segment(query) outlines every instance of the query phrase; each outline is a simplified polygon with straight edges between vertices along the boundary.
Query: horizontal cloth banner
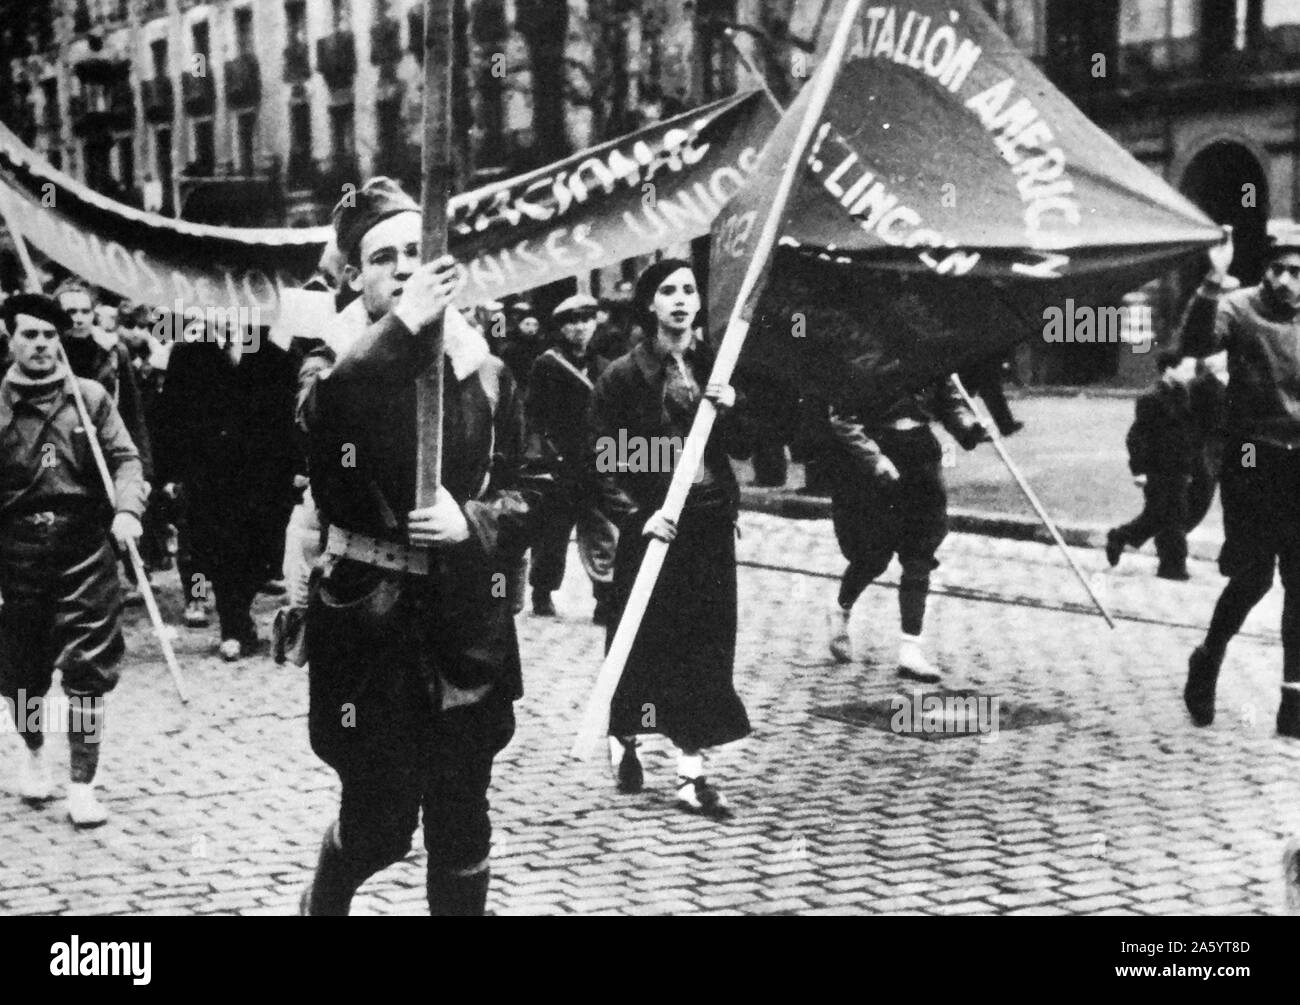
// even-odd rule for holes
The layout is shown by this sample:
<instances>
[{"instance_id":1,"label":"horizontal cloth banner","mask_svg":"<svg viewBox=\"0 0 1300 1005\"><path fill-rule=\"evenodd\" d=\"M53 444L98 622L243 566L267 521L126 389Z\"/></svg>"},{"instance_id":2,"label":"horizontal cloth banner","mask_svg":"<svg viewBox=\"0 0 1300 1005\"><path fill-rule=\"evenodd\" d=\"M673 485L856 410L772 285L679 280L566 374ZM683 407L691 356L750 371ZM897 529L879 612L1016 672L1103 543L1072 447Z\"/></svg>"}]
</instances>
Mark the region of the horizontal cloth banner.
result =
<instances>
[{"instance_id":1,"label":"horizontal cloth banner","mask_svg":"<svg viewBox=\"0 0 1300 1005\"><path fill-rule=\"evenodd\" d=\"M450 252L468 265L469 282L461 301L473 304L555 281L705 235L723 204L743 185L777 116L760 92L750 92L712 104L574 155L555 164L454 197L448 206ZM135 209L106 198L58 170L0 124L0 210L30 244L61 265L103 288L146 304L259 308L262 317L273 319L280 310L281 291L302 285L313 273L331 234L330 228L236 228L194 224Z\"/></svg>"}]
</instances>

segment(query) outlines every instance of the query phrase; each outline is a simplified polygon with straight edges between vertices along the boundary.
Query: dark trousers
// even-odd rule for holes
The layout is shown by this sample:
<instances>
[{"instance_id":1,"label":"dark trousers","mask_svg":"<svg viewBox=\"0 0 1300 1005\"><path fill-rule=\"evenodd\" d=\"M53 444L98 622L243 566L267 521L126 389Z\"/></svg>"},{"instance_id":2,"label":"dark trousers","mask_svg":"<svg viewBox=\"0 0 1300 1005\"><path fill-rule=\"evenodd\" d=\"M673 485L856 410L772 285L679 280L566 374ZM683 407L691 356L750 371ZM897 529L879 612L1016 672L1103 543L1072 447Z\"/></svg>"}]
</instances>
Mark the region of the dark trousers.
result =
<instances>
[{"instance_id":1,"label":"dark trousers","mask_svg":"<svg viewBox=\"0 0 1300 1005\"><path fill-rule=\"evenodd\" d=\"M222 638L249 641L257 635L250 610L258 589L267 579L268 556L272 554L277 537L279 513L254 501L242 500L222 506L214 505L221 497L204 496L200 491L189 507L191 557L197 569L181 570L200 577L205 572L210 577ZM284 555L282 549L276 559L277 565ZM188 599L195 598L191 588Z\"/></svg>"},{"instance_id":2,"label":"dark trousers","mask_svg":"<svg viewBox=\"0 0 1300 1005\"><path fill-rule=\"evenodd\" d=\"M613 575L613 566L617 542L617 529L600 511L594 490L584 491L582 484L562 486L544 510L538 534L532 550L532 564L529 581L535 591L548 593L560 588L565 571L570 534L576 526L578 534L579 556L585 571L593 585L593 595L598 603L604 603L609 598Z\"/></svg>"},{"instance_id":3,"label":"dark trousers","mask_svg":"<svg viewBox=\"0 0 1300 1005\"><path fill-rule=\"evenodd\" d=\"M1285 593L1281 629L1283 652L1283 680L1300 683L1300 454L1264 443L1252 444L1253 465L1242 464L1243 444L1234 441L1224 455L1227 461L1222 469L1221 493L1224 515L1225 543L1219 558L1220 572L1230 578L1217 604L1204 645L1213 659L1221 659L1230 639L1239 631L1250 611L1271 588L1276 567Z\"/></svg>"},{"instance_id":4,"label":"dark trousers","mask_svg":"<svg viewBox=\"0 0 1300 1005\"><path fill-rule=\"evenodd\" d=\"M0 594L5 599L0 609L0 696L15 709L47 694L55 669L61 673L63 691L73 698L100 699L115 687L125 646L120 627L122 600L115 557L100 522L87 517L60 515L45 523L13 521L0 530ZM69 731L73 782L93 782L104 715L97 701L87 706L87 715L70 720ZM41 732L21 731L25 745L34 750L43 744Z\"/></svg>"},{"instance_id":5,"label":"dark trousers","mask_svg":"<svg viewBox=\"0 0 1300 1005\"><path fill-rule=\"evenodd\" d=\"M935 556L947 533L946 492L942 476L940 445L928 426L906 431L880 430L873 433L883 452L901 473L898 483L883 487L846 468L839 471L832 499L832 522L841 551L849 564L841 580L838 601L843 608L850 608L870 584L884 572L896 554L902 567L899 596L901 630L910 635L922 634L931 573L939 564Z\"/></svg>"},{"instance_id":6,"label":"dark trousers","mask_svg":"<svg viewBox=\"0 0 1300 1005\"><path fill-rule=\"evenodd\" d=\"M1016 421L1008 403L999 375L980 388L979 393L996 425L1001 433L1006 434L1010 431Z\"/></svg>"},{"instance_id":7,"label":"dark trousers","mask_svg":"<svg viewBox=\"0 0 1300 1005\"><path fill-rule=\"evenodd\" d=\"M1189 533L1204 520L1212 504L1218 483L1217 466L1207 459L1200 459L1193 469L1188 494L1188 511L1186 521L1186 529Z\"/></svg>"},{"instance_id":8,"label":"dark trousers","mask_svg":"<svg viewBox=\"0 0 1300 1005\"><path fill-rule=\"evenodd\" d=\"M360 881L405 857L423 812L423 832L429 875L473 869L489 857L491 840L488 793L494 755L508 743L514 728L512 704L491 696L479 705L433 713L423 687L412 687L408 708L413 713L393 731L391 756L339 770L342 789L339 816L339 842Z\"/></svg>"},{"instance_id":9,"label":"dark trousers","mask_svg":"<svg viewBox=\"0 0 1300 1005\"><path fill-rule=\"evenodd\" d=\"M1156 472L1150 474L1144 489L1145 504L1141 513L1132 521L1117 528L1116 535L1128 546L1138 548L1154 537L1160 565L1172 569L1180 568L1185 565L1188 552L1186 539L1189 509L1189 490L1193 480L1190 473L1170 473Z\"/></svg>"}]
</instances>

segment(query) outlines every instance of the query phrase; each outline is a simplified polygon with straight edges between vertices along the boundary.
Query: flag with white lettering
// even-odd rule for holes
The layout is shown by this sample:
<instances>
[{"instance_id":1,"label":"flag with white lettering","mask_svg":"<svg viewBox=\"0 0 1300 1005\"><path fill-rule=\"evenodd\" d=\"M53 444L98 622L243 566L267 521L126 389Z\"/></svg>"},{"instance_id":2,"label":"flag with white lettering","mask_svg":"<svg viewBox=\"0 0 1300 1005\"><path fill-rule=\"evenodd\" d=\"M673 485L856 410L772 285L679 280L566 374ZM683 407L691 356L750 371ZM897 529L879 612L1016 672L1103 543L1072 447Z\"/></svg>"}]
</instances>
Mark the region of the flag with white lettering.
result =
<instances>
[{"instance_id":1,"label":"flag with white lettering","mask_svg":"<svg viewBox=\"0 0 1300 1005\"><path fill-rule=\"evenodd\" d=\"M460 302L479 303L583 273L707 234L717 212L742 186L777 118L760 92L750 90L577 153L562 161L452 197L448 207L449 250L466 265L467 282ZM280 296L310 278L331 235L330 228L244 228L213 226L172 219L115 202L58 170L0 123L0 218L11 222L30 245L72 272L125 297L181 311L199 305L258 309L268 322L281 313Z\"/></svg>"},{"instance_id":2,"label":"flag with white lettering","mask_svg":"<svg viewBox=\"0 0 1300 1005\"><path fill-rule=\"evenodd\" d=\"M1035 335L1046 337L1044 316L1066 303L1118 306L1126 293L1167 272L1221 239L1220 230L1193 205L1138 162L1054 88L981 8L968 0L911 0L863 7L823 115L812 135L799 182L785 208L778 251L742 357L742 366L779 372L825 392L851 380L856 391L881 402ZM745 213L754 211L753 191L739 194L714 221L709 325L715 338L727 322L731 255L744 247ZM749 184L761 185L789 155L787 121L772 135ZM802 115L797 100L785 119Z\"/></svg>"}]
</instances>

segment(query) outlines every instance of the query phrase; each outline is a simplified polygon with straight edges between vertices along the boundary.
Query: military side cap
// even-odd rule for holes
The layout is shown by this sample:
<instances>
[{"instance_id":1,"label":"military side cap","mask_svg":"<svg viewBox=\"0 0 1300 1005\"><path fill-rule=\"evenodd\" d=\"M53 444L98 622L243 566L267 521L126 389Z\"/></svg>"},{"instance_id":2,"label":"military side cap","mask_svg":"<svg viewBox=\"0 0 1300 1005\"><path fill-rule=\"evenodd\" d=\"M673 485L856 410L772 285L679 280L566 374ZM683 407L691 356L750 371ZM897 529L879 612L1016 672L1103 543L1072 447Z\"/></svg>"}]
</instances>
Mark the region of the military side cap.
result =
<instances>
[{"instance_id":1,"label":"military side cap","mask_svg":"<svg viewBox=\"0 0 1300 1005\"><path fill-rule=\"evenodd\" d=\"M332 210L331 218L339 251L346 258L350 258L366 232L388 218L403 212L420 212L420 206L392 179L381 176L371 179L355 192L348 192Z\"/></svg>"}]
</instances>

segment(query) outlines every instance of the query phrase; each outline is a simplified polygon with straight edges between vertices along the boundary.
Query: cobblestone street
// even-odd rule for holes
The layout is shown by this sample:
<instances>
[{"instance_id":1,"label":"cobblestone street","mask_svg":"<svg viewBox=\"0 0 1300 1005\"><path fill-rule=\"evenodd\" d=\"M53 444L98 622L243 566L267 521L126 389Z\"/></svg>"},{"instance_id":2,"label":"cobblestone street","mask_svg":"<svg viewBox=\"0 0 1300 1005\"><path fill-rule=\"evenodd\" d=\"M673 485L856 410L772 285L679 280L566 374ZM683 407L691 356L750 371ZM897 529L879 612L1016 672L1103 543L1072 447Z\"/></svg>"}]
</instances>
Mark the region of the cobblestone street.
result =
<instances>
[{"instance_id":1,"label":"cobblestone street","mask_svg":"<svg viewBox=\"0 0 1300 1005\"><path fill-rule=\"evenodd\" d=\"M560 620L519 616L527 695L517 707L517 737L497 761L492 803L496 831L490 908L499 914L576 913L1278 914L1283 911L1282 848L1300 834L1300 744L1274 736L1278 695L1280 587L1260 605L1227 655L1215 727L1199 732L1188 723L1180 698L1187 654L1200 636L1222 582L1212 565L1196 562L1187 585L1156 580L1153 556L1128 556L1119 572L1097 579L1120 619L1114 632L1084 606L1087 598L1058 553L1041 545L975 536L948 538L926 627L937 660L981 694L1060 713L1065 721L1001 732L992 743L971 736L932 742L813 715L820 706L885 699L899 690L893 666L898 614L894 589L871 588L854 615L859 662L837 667L827 656L825 614L841 564L828 521L793 521L748 512L742 518L737 684L754 725L753 736L716 754L709 771L737 811L734 820L717 824L673 809L673 761L665 745L650 742L644 795L619 796L603 759L580 765L566 755L601 654L603 631L590 624L591 600L576 560L557 599ZM111 700L100 782L113 819L98 832L74 832L59 801L33 811L15 797L18 737L0 735L0 914L290 914L336 803L335 779L306 745L306 673L262 657L231 665L215 658L216 629L182 632L178 648L194 697L183 712L140 612L132 612L129 665ZM418 836L408 859L365 885L354 904L357 914L424 913L423 853ZM175 578L163 578L168 619L177 621ZM1090 573L1106 565L1095 551L1079 556ZM66 744L54 736L51 753L64 764ZM275 602L262 596L258 612L268 616Z\"/></svg>"}]
</instances>

